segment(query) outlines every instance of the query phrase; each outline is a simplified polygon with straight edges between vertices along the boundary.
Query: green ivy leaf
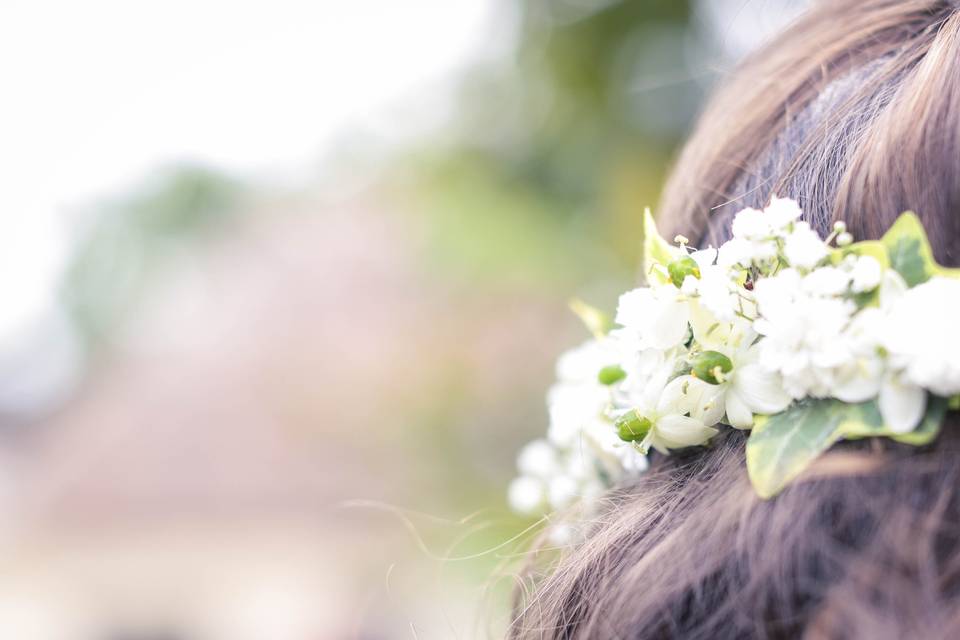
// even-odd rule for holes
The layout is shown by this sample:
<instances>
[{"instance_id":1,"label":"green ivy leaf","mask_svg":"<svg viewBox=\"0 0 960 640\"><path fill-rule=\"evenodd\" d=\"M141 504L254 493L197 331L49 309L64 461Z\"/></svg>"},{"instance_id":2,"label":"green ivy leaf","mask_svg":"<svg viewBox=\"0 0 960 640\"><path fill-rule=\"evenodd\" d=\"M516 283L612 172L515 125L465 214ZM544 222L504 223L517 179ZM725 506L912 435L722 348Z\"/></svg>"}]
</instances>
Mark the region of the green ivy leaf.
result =
<instances>
[{"instance_id":1,"label":"green ivy leaf","mask_svg":"<svg viewBox=\"0 0 960 640\"><path fill-rule=\"evenodd\" d=\"M933 258L926 234L918 217L913 212L904 212L882 238L882 242L886 246L891 267L897 271L904 279L908 287L913 287L928 280L936 272L937 266Z\"/></svg>"},{"instance_id":2,"label":"green ivy leaf","mask_svg":"<svg viewBox=\"0 0 960 640\"><path fill-rule=\"evenodd\" d=\"M807 400L796 403L782 413L772 416L758 416L746 448L747 468L753 486L762 498L770 498L778 493L809 466L815 459L840 439L858 439L868 437L888 437L902 443L918 446L928 444L938 435L947 407L947 400L930 395L924 419L915 430L907 433L896 433L885 426L875 401L858 404L848 404L832 399Z\"/></svg>"},{"instance_id":3,"label":"green ivy leaf","mask_svg":"<svg viewBox=\"0 0 960 640\"><path fill-rule=\"evenodd\" d=\"M842 437L849 439L856 439L868 437L887 437L902 443L917 446L923 446L933 441L939 433L945 415L948 409L948 400L936 396L928 395L928 402L924 417L920 424L912 431L905 433L899 433L891 430L884 425L877 404L873 401L850 406L857 409L855 418L846 422L842 425Z\"/></svg>"},{"instance_id":4,"label":"green ivy leaf","mask_svg":"<svg viewBox=\"0 0 960 640\"><path fill-rule=\"evenodd\" d=\"M665 267L678 257L684 254L661 237L652 214L649 208L644 210L643 227L643 273L646 280L655 279L661 283L669 282L669 275L655 268L658 264Z\"/></svg>"},{"instance_id":5,"label":"green ivy leaf","mask_svg":"<svg viewBox=\"0 0 960 640\"><path fill-rule=\"evenodd\" d=\"M810 463L831 446L840 438L839 427L846 418L844 409L851 406L832 400L804 400L793 405L783 412L772 416L758 416L746 447L746 458L749 477L759 496L765 499L772 497L781 491L784 486L800 474Z\"/></svg>"},{"instance_id":6,"label":"green ivy leaf","mask_svg":"<svg viewBox=\"0 0 960 640\"><path fill-rule=\"evenodd\" d=\"M919 218L911 211L902 214L884 235L881 241L886 248L889 259L889 265L903 277L907 285L911 288L928 280L936 275L960 279L960 270L942 267L936 263L925 231Z\"/></svg>"},{"instance_id":7,"label":"green ivy leaf","mask_svg":"<svg viewBox=\"0 0 960 640\"><path fill-rule=\"evenodd\" d=\"M868 256L875 258L884 269L890 266L886 244L878 240L869 240L855 243L845 247L834 249L831 252L831 260L832 264L837 265L841 262L843 258L849 255Z\"/></svg>"}]
</instances>

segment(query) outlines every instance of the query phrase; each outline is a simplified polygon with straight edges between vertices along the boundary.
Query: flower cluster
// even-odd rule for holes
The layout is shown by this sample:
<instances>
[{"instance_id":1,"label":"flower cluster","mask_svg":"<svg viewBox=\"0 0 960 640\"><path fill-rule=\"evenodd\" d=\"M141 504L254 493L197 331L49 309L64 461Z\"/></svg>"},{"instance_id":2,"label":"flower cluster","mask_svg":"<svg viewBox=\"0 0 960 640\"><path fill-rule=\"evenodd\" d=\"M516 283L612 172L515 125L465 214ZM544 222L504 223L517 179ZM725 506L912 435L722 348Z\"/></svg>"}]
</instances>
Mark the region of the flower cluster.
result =
<instances>
[{"instance_id":1,"label":"flower cluster","mask_svg":"<svg viewBox=\"0 0 960 640\"><path fill-rule=\"evenodd\" d=\"M760 495L774 495L825 447L839 439L879 435L920 443L907 437L950 398L960 393L960 341L950 339L954 320L960 316L960 278L933 263L926 238L915 216L906 213L881 241L854 243L841 222L825 240L800 218L802 209L793 200L774 198L765 210L745 209L734 218L731 239L718 248L691 250L680 236L673 245L660 238L648 213L645 243L647 285L621 295L613 328L559 358L557 383L548 394L550 425L547 439L530 443L519 456L520 477L509 488L512 507L526 513L565 508L577 499L595 497L624 474L644 469L649 448L667 454L673 449L704 445L724 426L754 430L748 448L748 469ZM772 463L765 447L774 443L779 458Z\"/></svg>"}]
</instances>

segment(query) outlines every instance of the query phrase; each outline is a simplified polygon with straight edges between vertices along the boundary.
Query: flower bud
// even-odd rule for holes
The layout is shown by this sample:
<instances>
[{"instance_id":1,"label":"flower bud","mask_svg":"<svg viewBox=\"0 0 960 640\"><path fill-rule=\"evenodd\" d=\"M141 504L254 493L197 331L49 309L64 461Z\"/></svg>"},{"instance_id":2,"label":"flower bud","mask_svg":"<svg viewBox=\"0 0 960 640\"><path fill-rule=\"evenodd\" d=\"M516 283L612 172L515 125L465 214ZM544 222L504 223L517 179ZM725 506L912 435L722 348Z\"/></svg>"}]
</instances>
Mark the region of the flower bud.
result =
<instances>
[{"instance_id":1,"label":"flower bud","mask_svg":"<svg viewBox=\"0 0 960 640\"><path fill-rule=\"evenodd\" d=\"M716 351L704 351L695 358L692 364L692 372L695 377L710 384L721 384L724 380L724 374L728 373L733 369L733 365L730 359L725 355Z\"/></svg>"},{"instance_id":2,"label":"flower bud","mask_svg":"<svg viewBox=\"0 0 960 640\"><path fill-rule=\"evenodd\" d=\"M598 381L603 385L611 385L622 380L626 377L626 372L618 365L610 365L601 369L598 374Z\"/></svg>"},{"instance_id":3,"label":"flower bud","mask_svg":"<svg viewBox=\"0 0 960 640\"><path fill-rule=\"evenodd\" d=\"M653 423L647 418L642 416L635 410L631 410L616 420L615 426L617 427L618 434L621 440L628 442L633 442L643 440L653 427Z\"/></svg>"},{"instance_id":4,"label":"flower bud","mask_svg":"<svg viewBox=\"0 0 960 640\"><path fill-rule=\"evenodd\" d=\"M700 270L698 265L694 259L688 256L676 259L668 264L668 272L672 283L678 288L682 287L684 280L689 274L699 279L700 275Z\"/></svg>"}]
</instances>

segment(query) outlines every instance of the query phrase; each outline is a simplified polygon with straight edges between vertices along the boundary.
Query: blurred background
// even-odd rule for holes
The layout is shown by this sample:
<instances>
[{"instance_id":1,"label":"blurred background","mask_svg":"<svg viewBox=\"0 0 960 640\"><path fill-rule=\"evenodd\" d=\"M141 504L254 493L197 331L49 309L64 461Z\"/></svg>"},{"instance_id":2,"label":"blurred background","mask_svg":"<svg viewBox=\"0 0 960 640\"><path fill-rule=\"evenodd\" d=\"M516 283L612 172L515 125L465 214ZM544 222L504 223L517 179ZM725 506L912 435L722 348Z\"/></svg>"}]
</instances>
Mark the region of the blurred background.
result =
<instances>
[{"instance_id":1,"label":"blurred background","mask_svg":"<svg viewBox=\"0 0 960 640\"><path fill-rule=\"evenodd\" d=\"M0 204L0 637L21 640L283 640L499 637L509 620L508 602L532 523L510 515L503 498L519 445L545 430L544 396L556 353L586 337L565 303L573 295L607 308L634 279L640 211L656 204L666 170L711 86L742 57L805 8L803 0L311 0L5 1L0 9Z\"/></svg>"}]
</instances>

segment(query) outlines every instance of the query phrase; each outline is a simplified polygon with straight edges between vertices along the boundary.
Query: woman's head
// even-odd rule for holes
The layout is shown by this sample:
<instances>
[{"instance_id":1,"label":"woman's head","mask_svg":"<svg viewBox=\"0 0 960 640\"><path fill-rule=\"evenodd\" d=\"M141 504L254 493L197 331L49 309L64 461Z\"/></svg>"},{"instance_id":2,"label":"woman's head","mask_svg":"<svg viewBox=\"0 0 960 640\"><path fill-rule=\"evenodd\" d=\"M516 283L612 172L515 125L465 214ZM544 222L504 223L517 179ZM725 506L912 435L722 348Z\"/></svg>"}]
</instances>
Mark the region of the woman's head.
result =
<instances>
[{"instance_id":1,"label":"woman's head","mask_svg":"<svg viewBox=\"0 0 960 640\"><path fill-rule=\"evenodd\" d=\"M653 460L651 470L609 497L609 506L588 539L565 555L546 575L535 577L533 588L519 603L513 635L520 638L919 637L960 636L960 425L954 420L933 446L924 450L870 441L836 447L773 501L757 499L744 471L744 435L729 429L708 448ZM743 64L714 97L677 164L659 212L660 223L705 245L721 243L734 211L766 203L772 194L798 199L809 222L825 236L834 220L843 219L857 238L876 238L905 209L917 211L928 231L939 262L960 265L960 52L960 3L937 0L824 0L799 22Z\"/></svg>"}]
</instances>

